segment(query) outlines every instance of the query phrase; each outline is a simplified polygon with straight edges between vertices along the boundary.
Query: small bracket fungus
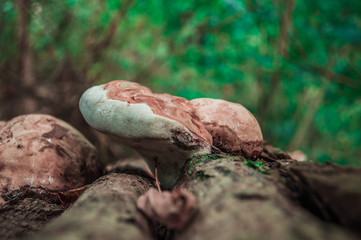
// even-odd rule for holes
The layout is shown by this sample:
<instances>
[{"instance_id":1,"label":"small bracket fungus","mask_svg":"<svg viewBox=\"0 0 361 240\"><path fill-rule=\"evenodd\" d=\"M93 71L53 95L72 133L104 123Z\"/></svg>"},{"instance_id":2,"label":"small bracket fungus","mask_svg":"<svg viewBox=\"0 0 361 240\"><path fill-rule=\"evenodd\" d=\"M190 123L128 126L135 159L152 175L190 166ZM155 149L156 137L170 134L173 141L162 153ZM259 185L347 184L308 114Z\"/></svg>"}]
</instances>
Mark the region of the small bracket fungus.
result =
<instances>
[{"instance_id":1,"label":"small bracket fungus","mask_svg":"<svg viewBox=\"0 0 361 240\"><path fill-rule=\"evenodd\" d=\"M214 146L227 153L235 155L242 155L249 158L255 158L261 154L263 147L263 139L260 127L256 119L246 108L239 104L217 99L199 98L190 101L194 109L194 113L204 125L211 134L213 138L213 142Z\"/></svg>"},{"instance_id":2,"label":"small bracket fungus","mask_svg":"<svg viewBox=\"0 0 361 240\"><path fill-rule=\"evenodd\" d=\"M187 160L197 155L209 154L211 151L212 137L203 125L192 115L193 109L186 99L165 94L158 94L152 93L150 89L133 82L118 80L102 85L94 86L86 91L82 96L79 103L80 109L85 119L91 126L100 131L114 137L118 141L137 150L145 159L153 174L154 174L157 167L159 180L164 187L169 189L173 187L181 172L181 170Z\"/></svg>"},{"instance_id":3,"label":"small bracket fungus","mask_svg":"<svg viewBox=\"0 0 361 240\"><path fill-rule=\"evenodd\" d=\"M101 171L94 146L84 138L84 136L68 124L52 116L39 114L30 114L16 117L7 122L0 130L0 194L4 194L20 188L27 185L37 187L42 187L48 190L63 191L75 188L80 187L93 181L101 175Z\"/></svg>"}]
</instances>

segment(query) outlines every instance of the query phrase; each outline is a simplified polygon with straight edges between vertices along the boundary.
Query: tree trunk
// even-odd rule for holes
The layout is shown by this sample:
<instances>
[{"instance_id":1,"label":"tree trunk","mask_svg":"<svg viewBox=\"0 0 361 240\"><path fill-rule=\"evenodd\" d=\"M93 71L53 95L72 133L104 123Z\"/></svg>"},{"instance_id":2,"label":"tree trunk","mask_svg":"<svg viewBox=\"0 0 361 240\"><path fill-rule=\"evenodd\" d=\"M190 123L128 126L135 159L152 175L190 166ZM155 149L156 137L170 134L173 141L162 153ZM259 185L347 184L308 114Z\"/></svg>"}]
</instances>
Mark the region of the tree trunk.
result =
<instances>
[{"instance_id":1,"label":"tree trunk","mask_svg":"<svg viewBox=\"0 0 361 240\"><path fill-rule=\"evenodd\" d=\"M260 84L262 92L259 102L258 111L259 120L262 128L265 119L269 119L269 115L275 100L276 96L280 95L282 79L283 62L289 58L290 44L290 40L293 28L293 18L296 2L298 0L285 0L276 2L280 5L279 8L280 15L279 20L279 30L278 37L276 42L275 49L277 50L274 54L273 65L274 69L273 73L269 75L270 80L269 84ZM247 3L250 9L254 8L250 2ZM259 79L266 76L261 76L257 73ZM259 81L261 83L263 82L263 80Z\"/></svg>"},{"instance_id":2,"label":"tree trunk","mask_svg":"<svg viewBox=\"0 0 361 240\"><path fill-rule=\"evenodd\" d=\"M21 86L23 86L24 92L17 93L22 101L20 104L23 112L28 113L34 112L37 108L35 99L30 95L32 95L31 91L34 90L35 82L35 75L33 63L33 58L30 40L29 33L28 29L29 27L30 14L29 13L31 2L30 0L17 0L16 2L18 7L19 15L18 27L19 35L20 62L20 70Z\"/></svg>"},{"instance_id":3,"label":"tree trunk","mask_svg":"<svg viewBox=\"0 0 361 240\"><path fill-rule=\"evenodd\" d=\"M326 91L329 85L329 82L324 82L313 99L309 101L307 110L306 111L298 122L299 122L296 130L294 135L291 140L288 146L288 151L293 151L298 149L306 139L307 135L310 131L309 130L317 113L323 102Z\"/></svg>"}]
</instances>

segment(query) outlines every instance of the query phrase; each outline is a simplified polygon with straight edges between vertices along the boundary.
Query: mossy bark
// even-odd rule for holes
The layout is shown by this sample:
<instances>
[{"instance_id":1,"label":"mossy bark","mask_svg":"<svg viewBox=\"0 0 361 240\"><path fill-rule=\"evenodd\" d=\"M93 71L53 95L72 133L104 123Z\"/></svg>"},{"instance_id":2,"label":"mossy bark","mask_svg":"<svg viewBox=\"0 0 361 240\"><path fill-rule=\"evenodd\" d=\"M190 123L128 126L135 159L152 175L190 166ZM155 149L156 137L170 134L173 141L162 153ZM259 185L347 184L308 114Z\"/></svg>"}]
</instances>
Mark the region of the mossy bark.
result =
<instances>
[{"instance_id":1,"label":"mossy bark","mask_svg":"<svg viewBox=\"0 0 361 240\"><path fill-rule=\"evenodd\" d=\"M320 218L321 220L334 223L350 229L360 236L361 236L361 173L361 168L342 167L329 163L325 165L319 164L302 163L292 165L278 170L279 174L286 184L288 192L288 196L293 199L301 206Z\"/></svg>"},{"instance_id":2,"label":"mossy bark","mask_svg":"<svg viewBox=\"0 0 361 240\"><path fill-rule=\"evenodd\" d=\"M31 239L42 240L53 239L51 240L74 239L105 239L109 240L118 239L147 239L150 234L147 229L141 229L139 222L144 220L137 212L135 203L137 198L153 186L152 181L148 178L130 174L112 173L101 178L91 185L76 202L72 207L65 212L57 219L44 228L41 232L37 233L31 237Z\"/></svg>"},{"instance_id":3,"label":"mossy bark","mask_svg":"<svg viewBox=\"0 0 361 240\"><path fill-rule=\"evenodd\" d=\"M283 179L278 173L278 169L269 169L265 164L262 169L245 165L246 161L238 157L206 160L184 169L184 174L178 185L183 187L192 192L198 200L199 208L199 213L184 231L175 233L175 239L296 239L357 239L351 233L333 224L324 222L303 208L295 201L290 200L288 188L282 185ZM289 168L281 167L283 171L290 172ZM332 205L324 206L326 209Z\"/></svg>"},{"instance_id":4,"label":"mossy bark","mask_svg":"<svg viewBox=\"0 0 361 240\"><path fill-rule=\"evenodd\" d=\"M1 223L3 228L12 228L17 231L0 231L0 238L9 239L17 239L25 233L40 229L37 233L24 237L29 239L152 239L289 239L357 239L361 237L359 216L361 216L361 169L340 167L332 164L299 163L291 159L285 153L266 145L258 163L254 164L240 157L232 157L208 156L196 159L185 166L182 176L178 182L177 187L182 187L193 193L197 199L198 211L186 227L181 232L168 229L144 217L136 208L137 198L155 185L153 179L139 167L117 169L122 173L112 173L102 177L93 183L80 197L73 206L56 219L43 228L44 223L60 214L64 208L59 205L41 199L42 195L30 196L20 201L11 200L0 206L0 217L5 220ZM34 222L34 227L28 227Z\"/></svg>"}]
</instances>

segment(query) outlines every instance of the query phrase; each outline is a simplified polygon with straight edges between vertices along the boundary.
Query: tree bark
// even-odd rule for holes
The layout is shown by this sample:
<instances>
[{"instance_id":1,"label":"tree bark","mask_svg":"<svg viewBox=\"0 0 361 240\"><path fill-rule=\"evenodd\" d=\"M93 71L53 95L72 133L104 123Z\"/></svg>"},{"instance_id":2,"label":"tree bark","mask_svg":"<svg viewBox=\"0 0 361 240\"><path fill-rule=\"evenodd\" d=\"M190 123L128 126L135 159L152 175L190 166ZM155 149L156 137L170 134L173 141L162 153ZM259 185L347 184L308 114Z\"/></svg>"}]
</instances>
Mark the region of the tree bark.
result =
<instances>
[{"instance_id":1,"label":"tree bark","mask_svg":"<svg viewBox=\"0 0 361 240\"><path fill-rule=\"evenodd\" d=\"M184 176L179 185L189 190L197 197L199 205L199 213L185 231L175 234L175 239L294 239L357 239L339 227L323 222L290 200L282 184L278 182L277 171L267 173L260 173L265 170L245 166L245 160L237 157L206 160L195 165L185 168ZM318 193L319 188L310 189L310 194ZM293 176L289 169L282 167L283 171ZM340 204L334 203L329 199L333 206ZM325 209L332 205L323 205ZM359 222L353 218L353 223ZM326 190L321 193L327 195Z\"/></svg>"},{"instance_id":2,"label":"tree bark","mask_svg":"<svg viewBox=\"0 0 361 240\"><path fill-rule=\"evenodd\" d=\"M137 198L154 186L154 181L139 165L118 167L118 173L112 173L102 177L93 183L79 198L74 205L40 231L29 236L24 235L26 239L147 239L237 239L358 239L361 235L361 223L359 219L361 211L361 186L361 169L342 167L331 164L298 163L286 154L266 144L257 164L241 157L229 157L210 155L190 160L185 167L177 185L193 193L197 200L197 213L184 229L175 231L145 217L136 207ZM46 205L39 201L41 194L36 198L26 197L28 204L8 212L9 201L0 206L0 217L4 219L0 238L17 239L25 233L40 229L47 220L41 222L42 216L58 216L63 210L53 201L41 200L54 205ZM17 234L3 234L5 228L17 228ZM39 221L37 227L29 228L25 219L34 222ZM7 217L3 217L7 211Z\"/></svg>"},{"instance_id":3,"label":"tree bark","mask_svg":"<svg viewBox=\"0 0 361 240\"><path fill-rule=\"evenodd\" d=\"M56 240L69 239L106 239L110 240L115 239L147 239L149 234L147 229L143 229L139 226L139 222L146 221L137 212L135 203L137 198L153 186L151 179L131 174L114 173L104 176L91 185L70 209L40 232L34 235L31 239L42 240L52 239Z\"/></svg>"},{"instance_id":4,"label":"tree bark","mask_svg":"<svg viewBox=\"0 0 361 240\"><path fill-rule=\"evenodd\" d=\"M18 239L23 236L30 232L39 230L43 228L46 224L48 222L58 216L63 212L65 208L58 204L45 201L45 200L28 196L23 199L15 199L6 203L2 205L0 204L0 239L8 239L6 240Z\"/></svg>"}]
</instances>

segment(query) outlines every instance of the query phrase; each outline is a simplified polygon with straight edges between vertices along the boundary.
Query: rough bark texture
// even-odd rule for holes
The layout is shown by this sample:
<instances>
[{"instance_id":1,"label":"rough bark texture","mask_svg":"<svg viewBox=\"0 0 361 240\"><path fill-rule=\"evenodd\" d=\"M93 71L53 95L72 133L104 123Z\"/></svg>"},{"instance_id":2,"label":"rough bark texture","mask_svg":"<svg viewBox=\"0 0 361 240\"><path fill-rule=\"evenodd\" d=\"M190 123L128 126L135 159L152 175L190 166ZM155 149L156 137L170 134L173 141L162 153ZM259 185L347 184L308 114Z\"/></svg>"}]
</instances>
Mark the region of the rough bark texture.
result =
<instances>
[{"instance_id":1,"label":"rough bark texture","mask_svg":"<svg viewBox=\"0 0 361 240\"><path fill-rule=\"evenodd\" d=\"M212 160L205 160L197 164L191 165L185 169L184 177L179 184L192 192L199 199L199 213L189 227L185 231L175 234L175 239L289 239L352 239L352 235L336 226L322 222L316 217L290 201L279 189L273 176L260 173L260 169L245 166L245 161L240 158L235 157Z\"/></svg>"},{"instance_id":2,"label":"rough bark texture","mask_svg":"<svg viewBox=\"0 0 361 240\"><path fill-rule=\"evenodd\" d=\"M8 202L4 205L0 205L0 239L17 239L25 235L26 233L38 230L44 227L47 222L60 215L65 209L65 208L60 205L52 203L36 198L31 197L27 197L23 199L18 199Z\"/></svg>"},{"instance_id":3,"label":"rough bark texture","mask_svg":"<svg viewBox=\"0 0 361 240\"><path fill-rule=\"evenodd\" d=\"M135 202L137 198L150 188L153 187L151 179L130 174L113 173L99 179L91 185L70 209L40 232L33 235L31 239L43 240L52 239L56 240L67 239L106 239L110 240L115 239L147 239L147 238L138 224L136 218L141 218L137 213ZM145 233L148 230L144 229Z\"/></svg>"},{"instance_id":4,"label":"rough bark texture","mask_svg":"<svg viewBox=\"0 0 361 240\"><path fill-rule=\"evenodd\" d=\"M4 198L7 202L0 206L0 239L19 239L19 235L26 239L148 239L287 239L360 239L361 187L360 189L361 169L340 167L332 164L297 163L286 154L266 144L258 163L238 157L229 157L210 155L193 159L185 166L183 174L177 185L192 192L197 199L198 211L194 217L183 230L171 230L144 217L136 208L136 200L149 189L153 187L153 179L139 166L122 166L116 168L123 173L112 173L102 177L92 184L74 204L58 218L42 229L44 223L61 213L64 209L53 195L27 194L12 199ZM40 229L40 231L29 236L23 234Z\"/></svg>"},{"instance_id":5,"label":"rough bark texture","mask_svg":"<svg viewBox=\"0 0 361 240\"><path fill-rule=\"evenodd\" d=\"M336 223L349 229L361 236L361 223L360 219L361 215L361 168L341 167L330 163L325 165L319 164L308 164L304 163L280 169L279 173L284 179L289 192L288 196L296 200L298 204L304 207L323 220L329 222Z\"/></svg>"}]
</instances>

